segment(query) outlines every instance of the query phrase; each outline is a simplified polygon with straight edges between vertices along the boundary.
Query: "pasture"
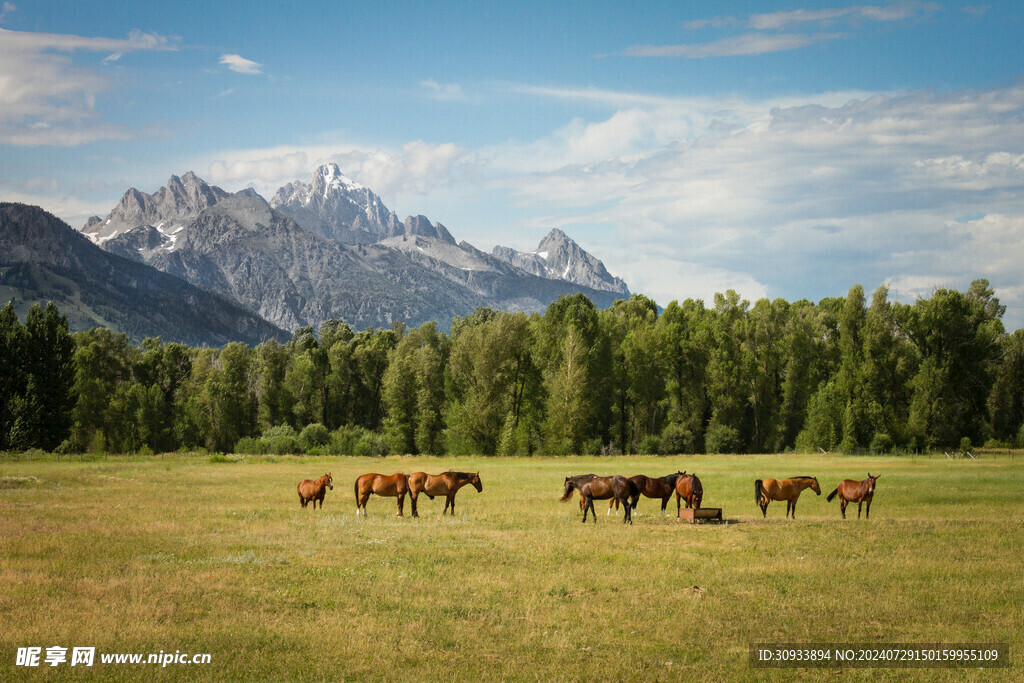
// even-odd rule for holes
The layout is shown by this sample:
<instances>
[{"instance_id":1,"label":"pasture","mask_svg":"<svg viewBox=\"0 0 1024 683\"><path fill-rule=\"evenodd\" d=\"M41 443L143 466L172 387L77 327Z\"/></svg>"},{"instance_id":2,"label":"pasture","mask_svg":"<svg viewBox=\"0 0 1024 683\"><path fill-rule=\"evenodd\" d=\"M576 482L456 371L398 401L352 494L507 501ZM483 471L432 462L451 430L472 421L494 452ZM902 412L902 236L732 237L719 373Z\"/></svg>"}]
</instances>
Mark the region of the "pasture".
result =
<instances>
[{"instance_id":1,"label":"pasture","mask_svg":"<svg viewBox=\"0 0 1024 683\"><path fill-rule=\"evenodd\" d=\"M768 455L601 458L240 458L236 463L182 456L83 462L5 462L0 471L0 679L182 679L481 680L744 680L835 679L836 670L763 670L748 667L748 645L757 642L1009 642L1012 666L1007 669L845 669L854 680L1020 680L1024 637L1024 457L974 460ZM723 507L727 525L678 524L674 497L664 518L656 500L641 498L631 527L596 501L597 523L582 524L577 497L560 504L564 476L583 473L663 476L678 469L699 474L704 486L704 507ZM461 489L456 516L441 517L444 499L419 497L419 517L396 517L396 499L371 496L365 518L356 517L352 483L364 472L479 470L484 490ZM210 652L210 665L103 665L30 669L14 665L18 646L95 646L97 652ZM817 475L824 495L803 491L793 520L784 519L786 503L770 503L765 520L753 496L755 478ZM824 498L844 478L862 479L880 473L870 521L858 520L854 503L841 521L838 503ZM321 509L300 508L295 484L331 471L335 482Z\"/></svg>"}]
</instances>

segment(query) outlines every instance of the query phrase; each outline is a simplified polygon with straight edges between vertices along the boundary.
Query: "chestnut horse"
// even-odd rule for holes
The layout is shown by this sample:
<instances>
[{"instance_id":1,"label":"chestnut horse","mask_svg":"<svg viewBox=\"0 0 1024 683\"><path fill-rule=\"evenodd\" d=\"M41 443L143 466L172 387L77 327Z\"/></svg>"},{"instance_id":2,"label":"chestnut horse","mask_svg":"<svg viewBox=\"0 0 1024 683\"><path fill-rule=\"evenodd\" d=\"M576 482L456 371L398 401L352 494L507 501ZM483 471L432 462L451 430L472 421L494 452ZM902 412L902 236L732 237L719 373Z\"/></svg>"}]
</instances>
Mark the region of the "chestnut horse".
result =
<instances>
[{"instance_id":1,"label":"chestnut horse","mask_svg":"<svg viewBox=\"0 0 1024 683\"><path fill-rule=\"evenodd\" d=\"M870 508L876 481L881 475L873 476L868 473L868 479L860 481L848 480L842 481L833 492L828 495L826 501L830 502L838 494L840 498L840 504L842 516L845 520L845 510L849 502L858 502L858 519L860 516L862 503L866 503L865 519L869 518Z\"/></svg>"},{"instance_id":2,"label":"chestnut horse","mask_svg":"<svg viewBox=\"0 0 1024 683\"><path fill-rule=\"evenodd\" d=\"M638 486L641 496L661 500L661 515L665 514L667 506L675 489L677 479L686 473L677 471L676 473L657 478L648 477L644 475L637 475L628 478ZM616 498L609 501L607 514L611 514L613 505L618 510L619 503ZM632 508L636 509L636 502Z\"/></svg>"},{"instance_id":3,"label":"chestnut horse","mask_svg":"<svg viewBox=\"0 0 1024 683\"><path fill-rule=\"evenodd\" d=\"M794 520L796 503L802 491L809 487L818 495L822 494L816 477L801 476L782 480L768 479L755 481L755 501L762 510L763 517L766 517L766 510L770 501L787 501L786 517L789 517L791 511Z\"/></svg>"},{"instance_id":4,"label":"chestnut horse","mask_svg":"<svg viewBox=\"0 0 1024 683\"><path fill-rule=\"evenodd\" d=\"M570 498L573 490L578 490L584 499L583 515L583 523L586 522L588 511L593 514L596 524L596 516L593 501L614 498L620 501L625 510L623 522L632 524L631 512L640 494L638 486L631 480L621 476L601 477L593 475L580 475L575 477L565 477L563 496L559 499L563 502Z\"/></svg>"},{"instance_id":5,"label":"chestnut horse","mask_svg":"<svg viewBox=\"0 0 1024 683\"><path fill-rule=\"evenodd\" d=\"M677 502L677 516L681 518L681 502L685 500L687 508L699 509L703 498L703 489L700 479L694 474L688 474L683 473L676 480L674 489L676 494Z\"/></svg>"},{"instance_id":6,"label":"chestnut horse","mask_svg":"<svg viewBox=\"0 0 1024 683\"><path fill-rule=\"evenodd\" d=\"M327 487L333 491L333 480L331 474L328 473L315 480L304 479L298 483L297 489L300 502L302 508L307 507L308 503L312 500L314 511L319 500L321 510Z\"/></svg>"},{"instance_id":7,"label":"chestnut horse","mask_svg":"<svg viewBox=\"0 0 1024 683\"><path fill-rule=\"evenodd\" d=\"M417 472L408 476L408 484L413 517L418 517L417 502L418 496L421 492L426 494L431 500L438 495L446 495L446 504L442 515L446 514L450 505L452 516L454 516L454 502L457 491L462 487L468 484L473 485L478 492L482 492L482 484L478 473L469 473L448 471L438 475L429 475L424 472Z\"/></svg>"},{"instance_id":8,"label":"chestnut horse","mask_svg":"<svg viewBox=\"0 0 1024 683\"><path fill-rule=\"evenodd\" d=\"M376 494L380 496L397 497L397 516L403 516L404 498L409 489L406 474L398 473L389 476L373 473L368 473L360 476L355 483L355 494L357 505L357 515L366 516L366 504L371 494Z\"/></svg>"}]
</instances>

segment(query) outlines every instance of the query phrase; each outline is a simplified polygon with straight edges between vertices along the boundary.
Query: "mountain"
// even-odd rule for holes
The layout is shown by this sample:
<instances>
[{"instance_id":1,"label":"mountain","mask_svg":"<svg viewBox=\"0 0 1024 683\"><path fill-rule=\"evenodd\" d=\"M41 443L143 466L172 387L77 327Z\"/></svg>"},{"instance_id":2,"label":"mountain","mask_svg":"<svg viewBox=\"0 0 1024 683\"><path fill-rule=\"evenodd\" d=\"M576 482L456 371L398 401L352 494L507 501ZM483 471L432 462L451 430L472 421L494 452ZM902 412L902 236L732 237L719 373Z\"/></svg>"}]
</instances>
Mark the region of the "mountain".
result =
<instances>
[{"instance_id":1,"label":"mountain","mask_svg":"<svg viewBox=\"0 0 1024 683\"><path fill-rule=\"evenodd\" d=\"M105 220L95 216L89 219L82 232L94 242L100 244L138 226L149 225L165 235L173 235L190 219L231 194L218 187L209 185L191 171L180 177L172 175L167 184L151 196L134 188L129 189Z\"/></svg>"},{"instance_id":2,"label":"mountain","mask_svg":"<svg viewBox=\"0 0 1024 683\"><path fill-rule=\"evenodd\" d=\"M314 172L311 183L296 181L281 187L270 200L271 207L291 218L311 232L340 242L353 244L377 242L381 239L402 233L404 229L396 214L387 209L376 194L343 175L336 164L329 164L320 167Z\"/></svg>"},{"instance_id":3,"label":"mountain","mask_svg":"<svg viewBox=\"0 0 1024 683\"><path fill-rule=\"evenodd\" d=\"M621 298L629 298L629 290L625 282L609 273L602 262L584 250L561 230L552 229L533 252L521 252L508 247L496 246L492 253L494 257L534 275L550 279L563 280L601 291L614 293Z\"/></svg>"},{"instance_id":4,"label":"mountain","mask_svg":"<svg viewBox=\"0 0 1024 683\"><path fill-rule=\"evenodd\" d=\"M239 193L226 198L201 213L174 235L159 234L150 226L142 226L103 243L104 248L140 260L201 287L231 299L288 330L307 325L318 326L324 319L341 319L358 329L368 326L385 327L398 320L414 326L433 319L446 324L456 315L465 315L489 300L410 260L403 252L376 244L348 245L314 234L270 207L262 198Z\"/></svg>"},{"instance_id":5,"label":"mountain","mask_svg":"<svg viewBox=\"0 0 1024 683\"><path fill-rule=\"evenodd\" d=\"M382 240L379 245L403 252L412 260L452 281L463 285L477 294L486 297L490 306L504 310L541 311L559 296L584 292L598 307L607 308L619 297L610 292L598 290L562 280L553 280L529 273L477 249L465 241L456 244L443 239L417 235L405 235Z\"/></svg>"},{"instance_id":6,"label":"mountain","mask_svg":"<svg viewBox=\"0 0 1024 683\"><path fill-rule=\"evenodd\" d=\"M434 319L444 328L455 315L465 316L481 305L504 310L543 311L556 297L580 291L604 308L629 289L606 273L602 264L565 237L550 250L575 265L562 270L571 277L552 277L540 267L531 272L456 240L445 226L420 215L400 221L373 192L345 177L334 163L317 168L309 185L298 180L279 189L269 203L250 189L232 195L202 181L191 172L150 196L131 189L106 219L90 219L83 231L108 251L145 263L236 302L284 329L318 324L326 319L341 319L356 328L386 326L397 320L413 326Z\"/></svg>"},{"instance_id":7,"label":"mountain","mask_svg":"<svg viewBox=\"0 0 1024 683\"><path fill-rule=\"evenodd\" d=\"M14 300L20 313L33 304L53 300L68 318L71 329L77 331L99 326L126 332L135 343L148 336L195 345L219 346L233 340L254 344L269 338L287 339L286 332L231 302L148 266L104 251L69 226L39 207L10 203L0 203L0 299Z\"/></svg>"}]
</instances>

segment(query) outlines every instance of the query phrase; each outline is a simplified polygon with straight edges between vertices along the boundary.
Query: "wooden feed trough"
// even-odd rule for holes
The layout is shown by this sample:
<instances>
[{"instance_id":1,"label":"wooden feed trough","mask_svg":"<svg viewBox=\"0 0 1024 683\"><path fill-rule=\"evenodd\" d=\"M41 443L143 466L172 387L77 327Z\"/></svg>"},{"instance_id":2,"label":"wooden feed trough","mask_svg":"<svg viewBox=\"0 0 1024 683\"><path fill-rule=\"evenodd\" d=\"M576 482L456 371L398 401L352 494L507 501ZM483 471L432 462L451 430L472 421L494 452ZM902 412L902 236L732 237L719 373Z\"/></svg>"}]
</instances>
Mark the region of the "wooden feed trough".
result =
<instances>
[{"instance_id":1,"label":"wooden feed trough","mask_svg":"<svg viewBox=\"0 0 1024 683\"><path fill-rule=\"evenodd\" d=\"M691 524L699 520L713 520L722 521L722 508L683 508L679 510L678 521L688 520Z\"/></svg>"}]
</instances>

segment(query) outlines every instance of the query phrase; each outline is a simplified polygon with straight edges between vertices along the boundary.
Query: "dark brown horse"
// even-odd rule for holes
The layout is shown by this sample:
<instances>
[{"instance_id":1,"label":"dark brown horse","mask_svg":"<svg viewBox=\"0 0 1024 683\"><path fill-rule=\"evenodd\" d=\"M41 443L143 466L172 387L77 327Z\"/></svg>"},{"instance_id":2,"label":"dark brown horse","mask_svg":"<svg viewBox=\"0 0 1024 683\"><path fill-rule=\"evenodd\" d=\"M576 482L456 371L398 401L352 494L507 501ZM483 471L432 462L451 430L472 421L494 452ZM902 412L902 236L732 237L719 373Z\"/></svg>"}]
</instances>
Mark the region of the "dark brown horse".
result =
<instances>
[{"instance_id":1,"label":"dark brown horse","mask_svg":"<svg viewBox=\"0 0 1024 683\"><path fill-rule=\"evenodd\" d=\"M845 519L845 511L849 502L858 502L858 518L860 518L862 504L866 503L865 518L869 518L871 502L875 488L875 483L881 475L873 476L868 473L868 479L860 481L848 480L842 481L833 492L828 495L826 500L830 503L838 493L840 500L840 506L843 519Z\"/></svg>"},{"instance_id":2,"label":"dark brown horse","mask_svg":"<svg viewBox=\"0 0 1024 683\"><path fill-rule=\"evenodd\" d=\"M773 500L780 501L785 500L787 504L786 517L789 517L791 511L794 520L797 500L803 490L809 487L820 497L821 491L817 479L813 477L802 476L782 480L768 479L755 481L755 500L761 509L765 518L768 503Z\"/></svg>"},{"instance_id":3,"label":"dark brown horse","mask_svg":"<svg viewBox=\"0 0 1024 683\"><path fill-rule=\"evenodd\" d=\"M685 500L687 508L699 509L703 498L703 489L700 479L694 474L687 474L683 473L676 480L674 489L676 494L677 502L677 517L681 517L681 502Z\"/></svg>"},{"instance_id":4,"label":"dark brown horse","mask_svg":"<svg viewBox=\"0 0 1024 683\"><path fill-rule=\"evenodd\" d=\"M331 474L328 473L315 480L304 479L298 483L297 489L300 502L302 508L306 507L311 500L313 503L313 510L317 507L317 501L319 501L321 510L325 494L326 489L333 489L333 480Z\"/></svg>"},{"instance_id":5,"label":"dark brown horse","mask_svg":"<svg viewBox=\"0 0 1024 683\"><path fill-rule=\"evenodd\" d=\"M371 494L390 497L397 497L397 516L403 516L404 498L409 489L406 474L398 473L389 476L373 473L368 473L360 476L355 483L355 494L357 505L357 515L361 514L366 517L366 504Z\"/></svg>"},{"instance_id":6,"label":"dark brown horse","mask_svg":"<svg viewBox=\"0 0 1024 683\"><path fill-rule=\"evenodd\" d=\"M474 486L478 492L482 492L482 484L478 473L471 473L448 471L438 475L429 475L424 472L417 472L408 476L408 483L413 517L418 517L417 502L419 493L425 493L431 500L438 495L446 495L446 504L442 516L446 513L450 505L452 517L454 514L454 504L457 491L462 487L468 484Z\"/></svg>"},{"instance_id":7,"label":"dark brown horse","mask_svg":"<svg viewBox=\"0 0 1024 683\"><path fill-rule=\"evenodd\" d=\"M642 496L661 500L661 515L665 514L667 506L675 489L677 479L686 472L678 472L658 478L649 477L644 475L638 475L628 478L637 485ZM618 500L613 498L609 502L607 514L611 514L613 505L617 510L619 505ZM636 509L636 502L632 508Z\"/></svg>"},{"instance_id":8,"label":"dark brown horse","mask_svg":"<svg viewBox=\"0 0 1024 683\"><path fill-rule=\"evenodd\" d=\"M614 498L620 501L625 509L623 523L628 522L632 524L631 512L640 494L639 489L633 481L622 476L600 477L592 475L581 475L574 477L566 477L561 501L568 501L573 491L577 489L584 498L583 523L586 522L588 511L593 514L596 524L596 516L593 501Z\"/></svg>"}]
</instances>

